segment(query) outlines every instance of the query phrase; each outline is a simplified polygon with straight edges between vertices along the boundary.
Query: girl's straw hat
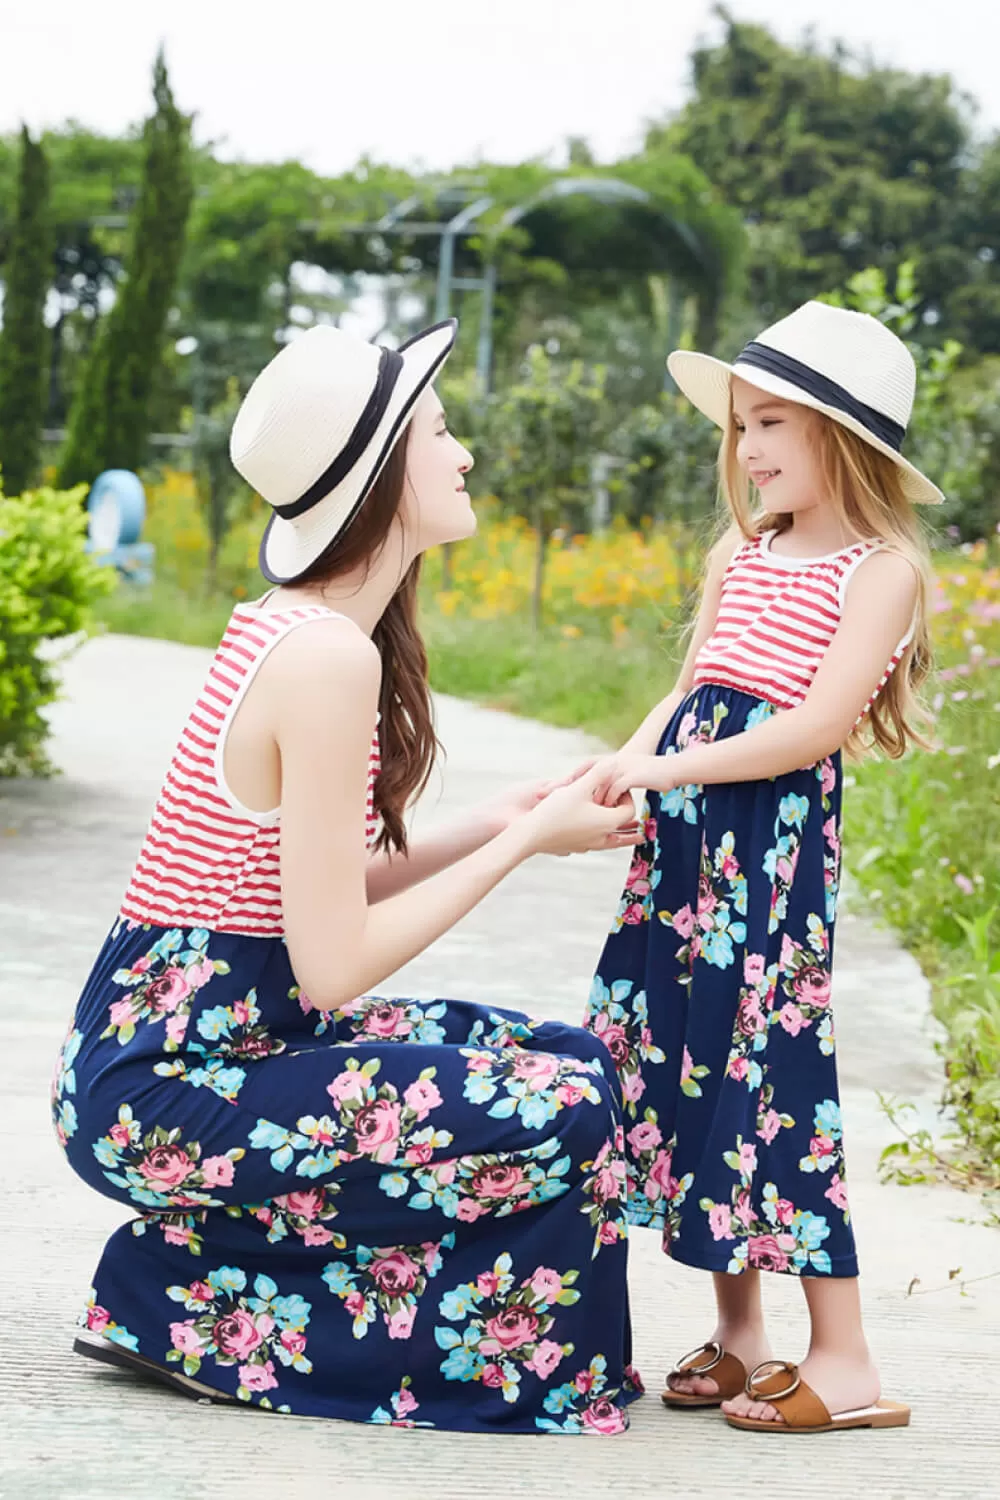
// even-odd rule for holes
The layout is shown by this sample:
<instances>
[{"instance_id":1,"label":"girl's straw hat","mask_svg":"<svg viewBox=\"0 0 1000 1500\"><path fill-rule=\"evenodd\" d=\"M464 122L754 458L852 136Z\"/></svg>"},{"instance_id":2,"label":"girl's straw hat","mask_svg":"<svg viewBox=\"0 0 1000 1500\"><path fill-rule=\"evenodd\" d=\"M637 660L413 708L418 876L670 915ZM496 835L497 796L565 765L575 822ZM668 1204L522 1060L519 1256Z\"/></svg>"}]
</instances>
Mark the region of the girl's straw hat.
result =
<instances>
[{"instance_id":1,"label":"girl's straw hat","mask_svg":"<svg viewBox=\"0 0 1000 1500\"><path fill-rule=\"evenodd\" d=\"M730 420L730 383L734 375L768 394L815 409L851 431L892 460L901 470L904 490L911 502L935 504L944 500L942 492L900 453L901 447L912 412L916 379L915 363L904 343L876 318L811 300L760 334L729 364L704 354L678 350L669 354L668 369L682 392L711 420L724 429Z\"/></svg>"}]
</instances>

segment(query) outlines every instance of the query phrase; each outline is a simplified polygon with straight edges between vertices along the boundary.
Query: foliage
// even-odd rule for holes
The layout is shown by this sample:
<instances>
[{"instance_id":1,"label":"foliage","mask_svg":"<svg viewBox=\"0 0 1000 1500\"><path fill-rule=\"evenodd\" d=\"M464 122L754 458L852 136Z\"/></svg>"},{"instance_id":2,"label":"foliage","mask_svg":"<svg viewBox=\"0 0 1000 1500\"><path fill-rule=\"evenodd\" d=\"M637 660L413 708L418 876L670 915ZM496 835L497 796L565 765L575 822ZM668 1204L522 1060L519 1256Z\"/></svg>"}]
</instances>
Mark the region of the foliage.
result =
<instances>
[{"instance_id":1,"label":"foliage","mask_svg":"<svg viewBox=\"0 0 1000 1500\"><path fill-rule=\"evenodd\" d=\"M37 474L44 409L48 335L42 318L50 280L52 239L48 206L48 165L43 148L22 127L21 152L16 214L8 257L0 348L0 463L8 489L16 494L33 482Z\"/></svg>"},{"instance_id":2,"label":"foliage","mask_svg":"<svg viewBox=\"0 0 1000 1500\"><path fill-rule=\"evenodd\" d=\"M722 40L693 53L693 95L674 119L652 129L647 147L662 144L686 154L702 169L728 204L741 210L751 229L748 256L749 302L766 320L810 297L839 285L868 265L891 272L902 260L920 256L925 305L941 305L961 278L967 250L956 241L954 208L970 143L969 112L950 79L878 67L853 56L841 43L824 49L808 37L799 47L785 46L763 27L737 21L721 6L714 12L723 25Z\"/></svg>"},{"instance_id":3,"label":"foliage","mask_svg":"<svg viewBox=\"0 0 1000 1500\"><path fill-rule=\"evenodd\" d=\"M222 400L207 413L194 413L191 426L193 445L195 490L208 534L208 551L204 580L206 591L216 590L221 550L241 499L245 508L250 493L232 466L229 451L229 437L241 399L238 383L232 378Z\"/></svg>"},{"instance_id":4,"label":"foliage","mask_svg":"<svg viewBox=\"0 0 1000 1500\"><path fill-rule=\"evenodd\" d=\"M663 395L658 402L636 407L613 432L608 447L619 462L609 485L615 498L615 511L634 527L646 519L677 521L705 525L706 531L716 506L719 433L715 427L692 412L689 402L679 396Z\"/></svg>"},{"instance_id":5,"label":"foliage","mask_svg":"<svg viewBox=\"0 0 1000 1500\"><path fill-rule=\"evenodd\" d=\"M559 524L582 528L591 494L591 455L599 443L604 375L602 368L587 368L578 360L563 368L553 362L542 347L534 346L528 353L521 380L495 402L491 426L494 471L508 508L531 521L536 537L536 554L532 595L532 615L536 628L541 622L546 551L550 535Z\"/></svg>"},{"instance_id":6,"label":"foliage","mask_svg":"<svg viewBox=\"0 0 1000 1500\"><path fill-rule=\"evenodd\" d=\"M95 600L114 586L110 570L99 567L84 551L86 517L81 505L82 489L61 492L45 487L11 499L0 494L0 776L46 774L50 769L43 750L48 730L42 710L58 695L58 678L55 664L43 651L44 643L86 629Z\"/></svg>"},{"instance_id":7,"label":"foliage","mask_svg":"<svg viewBox=\"0 0 1000 1500\"><path fill-rule=\"evenodd\" d=\"M110 467L138 468L144 460L149 427L149 399L159 362L165 325L174 294L192 191L189 151L189 122L175 106L162 54L155 60L153 90L156 109L144 128L144 174L127 261L128 273L111 312L102 322L74 398L66 447L60 463L59 483L92 482L99 472Z\"/></svg>"}]
</instances>

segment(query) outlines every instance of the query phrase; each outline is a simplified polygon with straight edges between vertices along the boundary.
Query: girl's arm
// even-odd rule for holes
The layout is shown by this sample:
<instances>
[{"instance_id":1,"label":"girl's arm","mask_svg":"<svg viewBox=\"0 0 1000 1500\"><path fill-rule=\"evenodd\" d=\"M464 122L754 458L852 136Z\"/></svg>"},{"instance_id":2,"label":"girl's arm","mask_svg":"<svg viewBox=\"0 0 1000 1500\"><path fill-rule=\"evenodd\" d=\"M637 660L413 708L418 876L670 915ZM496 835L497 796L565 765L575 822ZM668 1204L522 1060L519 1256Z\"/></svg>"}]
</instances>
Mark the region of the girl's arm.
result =
<instances>
[{"instance_id":1,"label":"girl's arm","mask_svg":"<svg viewBox=\"0 0 1000 1500\"><path fill-rule=\"evenodd\" d=\"M851 580L838 630L801 706L780 712L743 733L710 743L698 743L667 757L619 755L613 768L603 772L599 787L606 803L625 789L638 788L666 792L680 785L751 781L770 778L816 763L841 747L880 681L897 645L911 624L919 585L911 563L896 553L878 551L865 561Z\"/></svg>"},{"instance_id":2,"label":"girl's arm","mask_svg":"<svg viewBox=\"0 0 1000 1500\"><path fill-rule=\"evenodd\" d=\"M738 529L733 528L715 544L709 555L701 602L682 667L673 690L654 707L623 747L620 754L653 755L664 729L692 686L697 655L714 630L717 617L724 574L735 552L744 539Z\"/></svg>"},{"instance_id":3,"label":"girl's arm","mask_svg":"<svg viewBox=\"0 0 1000 1500\"><path fill-rule=\"evenodd\" d=\"M450 929L523 860L536 852L565 853L636 843L637 833L619 831L634 819L632 807L610 808L595 805L596 772L554 793L481 848L414 888L369 907L366 890L365 797L372 729L375 722L381 667L377 649L361 632L343 620L321 620L292 632L271 654L269 710L281 763L280 863L283 916L288 953L296 980L317 1009L337 1009L366 993Z\"/></svg>"}]
</instances>

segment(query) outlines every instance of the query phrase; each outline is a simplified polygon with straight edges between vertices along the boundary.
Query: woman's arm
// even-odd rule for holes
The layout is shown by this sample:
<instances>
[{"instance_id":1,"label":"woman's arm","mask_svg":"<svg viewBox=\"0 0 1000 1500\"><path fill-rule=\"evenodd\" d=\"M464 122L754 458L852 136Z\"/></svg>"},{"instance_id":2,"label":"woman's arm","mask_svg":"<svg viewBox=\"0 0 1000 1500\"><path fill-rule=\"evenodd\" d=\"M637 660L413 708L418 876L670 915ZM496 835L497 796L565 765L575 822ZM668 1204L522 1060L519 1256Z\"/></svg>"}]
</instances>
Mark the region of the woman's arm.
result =
<instances>
[{"instance_id":1,"label":"woman's arm","mask_svg":"<svg viewBox=\"0 0 1000 1500\"><path fill-rule=\"evenodd\" d=\"M725 571L735 552L745 538L734 527L714 545L709 555L701 602L682 667L673 690L655 706L622 748L621 754L653 755L662 733L676 709L687 695L693 684L695 662L699 652L715 628Z\"/></svg>"},{"instance_id":2,"label":"woman's arm","mask_svg":"<svg viewBox=\"0 0 1000 1500\"><path fill-rule=\"evenodd\" d=\"M380 657L370 641L346 621L318 621L290 634L272 653L271 708L281 762L281 886L286 940L295 977L317 1009L335 1009L370 990L437 939L465 915L514 868L534 852L565 853L635 842L635 834L617 834L632 817L631 807L610 808L594 805L595 774L560 790L479 849L415 887L369 907L366 890L365 794L372 727L375 723L380 674Z\"/></svg>"},{"instance_id":3,"label":"woman's arm","mask_svg":"<svg viewBox=\"0 0 1000 1500\"><path fill-rule=\"evenodd\" d=\"M839 627L802 705L781 712L740 734L710 743L698 743L667 757L619 756L616 768L601 777L600 789L606 800L619 797L623 786L666 792L680 785L737 782L771 778L815 763L841 747L877 687L897 645L909 627L917 598L918 582L911 563L896 553L878 552L868 558L851 579Z\"/></svg>"}]
</instances>

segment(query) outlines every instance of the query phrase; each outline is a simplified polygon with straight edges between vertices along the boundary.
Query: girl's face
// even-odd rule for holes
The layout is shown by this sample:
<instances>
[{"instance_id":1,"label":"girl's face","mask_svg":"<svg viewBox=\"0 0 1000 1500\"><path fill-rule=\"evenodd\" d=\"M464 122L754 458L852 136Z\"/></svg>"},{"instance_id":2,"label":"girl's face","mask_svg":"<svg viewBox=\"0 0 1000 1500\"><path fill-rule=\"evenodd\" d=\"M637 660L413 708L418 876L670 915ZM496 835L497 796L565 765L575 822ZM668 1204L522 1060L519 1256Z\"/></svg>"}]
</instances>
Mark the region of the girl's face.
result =
<instances>
[{"instance_id":1,"label":"girl's face","mask_svg":"<svg viewBox=\"0 0 1000 1500\"><path fill-rule=\"evenodd\" d=\"M813 437L818 416L807 407L772 396L737 377L732 378L732 418L738 437L736 450L738 461L760 492L767 511L774 515L806 510L822 503L822 477Z\"/></svg>"},{"instance_id":2,"label":"girl's face","mask_svg":"<svg viewBox=\"0 0 1000 1500\"><path fill-rule=\"evenodd\" d=\"M429 387L419 398L409 429L406 456L406 487L403 508L406 533L415 539L414 552L422 552L433 546L464 539L474 534L477 522L465 485L465 476L473 466L473 457L448 430L443 406L433 388Z\"/></svg>"}]
</instances>

